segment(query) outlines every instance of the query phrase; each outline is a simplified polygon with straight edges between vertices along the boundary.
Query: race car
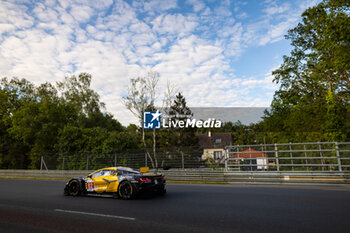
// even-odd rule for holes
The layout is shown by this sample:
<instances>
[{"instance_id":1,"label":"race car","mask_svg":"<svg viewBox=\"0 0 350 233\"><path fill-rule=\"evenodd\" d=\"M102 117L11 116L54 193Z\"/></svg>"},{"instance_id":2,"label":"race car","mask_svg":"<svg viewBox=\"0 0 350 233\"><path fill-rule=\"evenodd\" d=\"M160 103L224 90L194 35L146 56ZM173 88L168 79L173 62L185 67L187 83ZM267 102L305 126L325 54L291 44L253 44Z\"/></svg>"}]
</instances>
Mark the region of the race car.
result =
<instances>
[{"instance_id":1,"label":"race car","mask_svg":"<svg viewBox=\"0 0 350 233\"><path fill-rule=\"evenodd\" d=\"M109 167L107 168L100 169L90 174L86 177L73 178L67 182L64 191L64 195L74 196L94 194L97 195L112 195L115 197L125 199L125 200L134 198L139 194L145 193L162 194L166 194L165 184L166 186L166 181L163 175L147 173L149 169L148 167L140 168L140 171L135 170L127 167Z\"/></svg>"}]
</instances>

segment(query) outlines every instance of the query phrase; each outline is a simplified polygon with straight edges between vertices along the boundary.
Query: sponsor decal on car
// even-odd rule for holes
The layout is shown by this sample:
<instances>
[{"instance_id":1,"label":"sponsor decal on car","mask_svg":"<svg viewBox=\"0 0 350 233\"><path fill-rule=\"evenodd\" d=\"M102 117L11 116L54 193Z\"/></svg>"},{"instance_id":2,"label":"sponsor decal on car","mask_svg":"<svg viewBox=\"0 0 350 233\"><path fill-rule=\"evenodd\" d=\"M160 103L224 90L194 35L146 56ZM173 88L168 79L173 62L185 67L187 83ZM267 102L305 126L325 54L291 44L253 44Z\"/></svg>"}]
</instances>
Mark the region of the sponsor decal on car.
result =
<instances>
[{"instance_id":1,"label":"sponsor decal on car","mask_svg":"<svg viewBox=\"0 0 350 233\"><path fill-rule=\"evenodd\" d=\"M88 180L86 183L86 190L89 191L94 191L96 187L97 190L97 186L94 185L94 181L92 180Z\"/></svg>"}]
</instances>

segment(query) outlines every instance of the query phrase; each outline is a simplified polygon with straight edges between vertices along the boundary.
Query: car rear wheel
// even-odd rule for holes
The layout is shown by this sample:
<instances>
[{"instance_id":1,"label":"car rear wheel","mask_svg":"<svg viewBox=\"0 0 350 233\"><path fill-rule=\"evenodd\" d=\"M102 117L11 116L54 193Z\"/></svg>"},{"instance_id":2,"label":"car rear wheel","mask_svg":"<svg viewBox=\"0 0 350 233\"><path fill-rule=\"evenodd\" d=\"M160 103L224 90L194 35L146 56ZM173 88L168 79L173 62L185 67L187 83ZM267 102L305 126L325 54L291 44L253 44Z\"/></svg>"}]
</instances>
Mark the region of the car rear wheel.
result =
<instances>
[{"instance_id":1,"label":"car rear wheel","mask_svg":"<svg viewBox=\"0 0 350 233\"><path fill-rule=\"evenodd\" d=\"M71 180L68 185L68 195L72 196L76 196L80 195L81 187L80 182L77 180Z\"/></svg>"},{"instance_id":2,"label":"car rear wheel","mask_svg":"<svg viewBox=\"0 0 350 233\"><path fill-rule=\"evenodd\" d=\"M131 182L127 181L124 181L119 185L118 192L119 197L125 200L128 200L134 197L136 191L134 186Z\"/></svg>"}]
</instances>

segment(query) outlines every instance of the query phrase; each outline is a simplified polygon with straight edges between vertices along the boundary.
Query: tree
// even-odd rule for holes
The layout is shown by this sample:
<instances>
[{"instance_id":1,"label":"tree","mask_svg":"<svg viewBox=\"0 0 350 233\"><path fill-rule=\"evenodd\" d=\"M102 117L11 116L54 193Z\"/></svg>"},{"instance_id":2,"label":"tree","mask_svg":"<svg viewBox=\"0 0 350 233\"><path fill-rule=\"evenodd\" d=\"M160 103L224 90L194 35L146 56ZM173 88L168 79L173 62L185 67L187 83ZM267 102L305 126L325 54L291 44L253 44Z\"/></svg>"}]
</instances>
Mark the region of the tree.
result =
<instances>
[{"instance_id":1,"label":"tree","mask_svg":"<svg viewBox=\"0 0 350 233\"><path fill-rule=\"evenodd\" d=\"M56 155L66 152L72 153L70 157L78 159L87 151L100 151L111 148L105 147L107 138L116 138L112 136L121 133L125 130L123 126L108 113L102 112L104 104L100 102L98 94L90 88L91 79L91 75L84 73L77 76L66 77L64 81L58 83L59 91L56 86L49 83L45 83L37 86L25 79L12 78L10 81L5 78L1 79L0 88L0 168L38 168L40 164L40 157L45 155L45 162L51 165L50 167L56 167L58 161ZM122 144L114 143L115 149L124 148L124 145L134 145L135 137L129 134L124 136L125 140ZM125 141L132 139L130 143ZM87 161L84 159L83 164ZM69 168L68 163L66 168Z\"/></svg>"},{"instance_id":2,"label":"tree","mask_svg":"<svg viewBox=\"0 0 350 233\"><path fill-rule=\"evenodd\" d=\"M62 96L66 101L74 104L79 112L82 112L87 115L91 113L105 108L105 104L99 100L99 95L95 91L90 88L92 78L90 74L86 73L82 73L77 76L73 75L69 77L65 77L64 81L60 82L57 82L58 89L62 92Z\"/></svg>"},{"instance_id":3,"label":"tree","mask_svg":"<svg viewBox=\"0 0 350 233\"><path fill-rule=\"evenodd\" d=\"M335 94L330 90L329 89L326 97L327 105L327 114L326 112L327 120L325 125L326 133L326 138L330 141L341 141L345 139L345 135L343 133L344 123L342 118L345 114L340 113L340 109L337 105Z\"/></svg>"},{"instance_id":4,"label":"tree","mask_svg":"<svg viewBox=\"0 0 350 233\"><path fill-rule=\"evenodd\" d=\"M126 107L139 121L141 127L141 131L142 141L144 149L148 148L147 147L145 137L145 130L143 126L144 125L143 118L143 113L148 109L155 109L154 104L156 100L156 90L159 79L159 73L150 71L146 77L140 77L133 79L131 79L131 83L128 89L128 95L123 98L124 103ZM155 146L156 140L155 131L153 131L153 159L147 150L146 151L148 157L151 161L153 167L157 167L157 159L156 155Z\"/></svg>"},{"instance_id":5,"label":"tree","mask_svg":"<svg viewBox=\"0 0 350 233\"><path fill-rule=\"evenodd\" d=\"M195 136L196 130L195 128L178 128L171 131L173 132L169 140L169 141L171 145L179 148L193 146L197 145L198 141L196 134ZM190 109L187 105L185 97L183 96L181 92L179 92L176 96L171 106L170 105L169 113L170 119L173 121L185 121L185 123L187 119L192 119L193 115L192 111Z\"/></svg>"},{"instance_id":6,"label":"tree","mask_svg":"<svg viewBox=\"0 0 350 233\"><path fill-rule=\"evenodd\" d=\"M269 126L272 131L279 129L290 133L289 139L300 140L300 137L306 140L344 140L344 124L346 111L350 99L349 90L350 84L349 80L350 70L350 33L349 2L340 0L325 0L314 7L307 9L302 15L302 22L288 32L286 38L290 40L293 47L290 56L284 56L284 62L277 70L273 71L274 81L280 84L280 89L275 93L270 111L265 114L265 126ZM316 137L308 138L309 134ZM324 132L323 135L316 132ZM303 133L299 135L298 131Z\"/></svg>"},{"instance_id":7,"label":"tree","mask_svg":"<svg viewBox=\"0 0 350 233\"><path fill-rule=\"evenodd\" d=\"M16 91L8 88L4 87L4 89L0 89L0 145L0 168L4 168L13 169L17 168L23 169L28 166L29 160L27 155L28 147L10 135L8 131L12 126L12 121L11 119L14 112L19 108L21 104L19 98Z\"/></svg>"}]
</instances>

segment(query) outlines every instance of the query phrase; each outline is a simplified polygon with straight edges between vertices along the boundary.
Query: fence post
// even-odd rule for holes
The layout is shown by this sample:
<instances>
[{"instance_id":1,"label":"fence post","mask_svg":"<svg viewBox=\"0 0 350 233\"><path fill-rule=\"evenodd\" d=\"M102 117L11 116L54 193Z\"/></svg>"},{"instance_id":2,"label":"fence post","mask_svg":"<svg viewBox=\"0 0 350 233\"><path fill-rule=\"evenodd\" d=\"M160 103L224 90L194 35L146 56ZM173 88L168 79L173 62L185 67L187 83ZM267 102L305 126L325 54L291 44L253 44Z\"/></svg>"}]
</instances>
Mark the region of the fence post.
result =
<instances>
[{"instance_id":1,"label":"fence post","mask_svg":"<svg viewBox=\"0 0 350 233\"><path fill-rule=\"evenodd\" d=\"M145 167L148 167L147 154L147 152L145 152Z\"/></svg>"},{"instance_id":2,"label":"fence post","mask_svg":"<svg viewBox=\"0 0 350 233\"><path fill-rule=\"evenodd\" d=\"M277 145L275 142L274 146L275 152L275 158L276 162L275 160L276 163L277 171L280 171L279 161L278 156L278 152Z\"/></svg>"},{"instance_id":3,"label":"fence post","mask_svg":"<svg viewBox=\"0 0 350 233\"><path fill-rule=\"evenodd\" d=\"M338 168L341 173L342 169L340 154L339 151L338 142L335 142L336 156L337 156L338 164Z\"/></svg>"},{"instance_id":4,"label":"fence post","mask_svg":"<svg viewBox=\"0 0 350 233\"><path fill-rule=\"evenodd\" d=\"M319 142L318 142L320 154L322 167L322 171L324 171L324 161L322 151L321 143Z\"/></svg>"},{"instance_id":5,"label":"fence post","mask_svg":"<svg viewBox=\"0 0 350 233\"><path fill-rule=\"evenodd\" d=\"M44 156L41 156L41 162L40 169L41 171L44 165L45 168L47 172L48 170L47 166L44 160Z\"/></svg>"},{"instance_id":6,"label":"fence post","mask_svg":"<svg viewBox=\"0 0 350 233\"><path fill-rule=\"evenodd\" d=\"M225 172L229 171L228 170L228 148L225 148L225 152L224 150L225 156L224 154L225 158Z\"/></svg>"},{"instance_id":7,"label":"fence post","mask_svg":"<svg viewBox=\"0 0 350 233\"><path fill-rule=\"evenodd\" d=\"M89 154L87 151L86 156L86 170L88 170L89 164Z\"/></svg>"},{"instance_id":8,"label":"fence post","mask_svg":"<svg viewBox=\"0 0 350 233\"><path fill-rule=\"evenodd\" d=\"M63 152L63 159L62 166L62 170L64 170L65 162L65 154ZM62 153L61 154L62 156Z\"/></svg>"},{"instance_id":9,"label":"fence post","mask_svg":"<svg viewBox=\"0 0 350 233\"><path fill-rule=\"evenodd\" d=\"M292 171L294 171L294 167L293 164L294 166L293 158L294 160L292 150L291 144L292 146L291 142L289 142L289 146L291 161L292 167Z\"/></svg>"},{"instance_id":10,"label":"fence post","mask_svg":"<svg viewBox=\"0 0 350 233\"><path fill-rule=\"evenodd\" d=\"M260 170L265 171L265 167L266 169L265 164L265 160L263 160L264 162L263 161L263 166L260 166L263 168ZM265 151L264 150L263 144L261 144L261 150L264 154ZM258 166L257 167L258 169Z\"/></svg>"},{"instance_id":11,"label":"fence post","mask_svg":"<svg viewBox=\"0 0 350 233\"><path fill-rule=\"evenodd\" d=\"M306 146L304 143L304 155L306 159L305 158L305 162L307 166L306 165L307 171L309 171L309 167L308 164L309 164L307 159L308 155L306 152Z\"/></svg>"},{"instance_id":12,"label":"fence post","mask_svg":"<svg viewBox=\"0 0 350 233\"><path fill-rule=\"evenodd\" d=\"M242 167L240 163L240 159L236 160L238 161L237 164L239 168L239 171L241 171ZM239 158L238 151L239 153L239 146L237 143L237 156L238 154L237 158ZM244 170L244 167L243 168Z\"/></svg>"},{"instance_id":13,"label":"fence post","mask_svg":"<svg viewBox=\"0 0 350 233\"><path fill-rule=\"evenodd\" d=\"M182 150L181 149L182 162L182 169L184 169L184 154Z\"/></svg>"},{"instance_id":14,"label":"fence post","mask_svg":"<svg viewBox=\"0 0 350 233\"><path fill-rule=\"evenodd\" d=\"M114 156L114 167L117 167L117 154L115 151Z\"/></svg>"}]
</instances>

